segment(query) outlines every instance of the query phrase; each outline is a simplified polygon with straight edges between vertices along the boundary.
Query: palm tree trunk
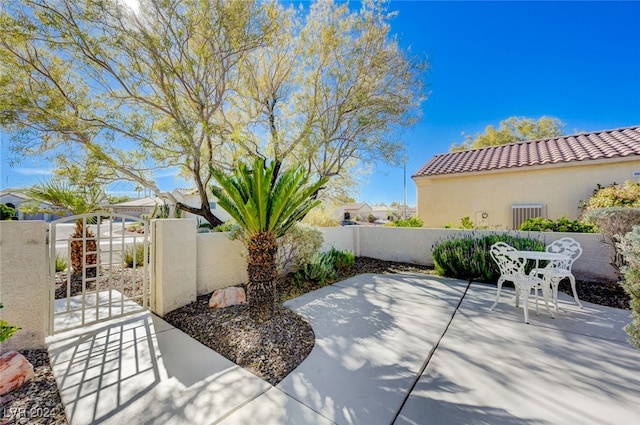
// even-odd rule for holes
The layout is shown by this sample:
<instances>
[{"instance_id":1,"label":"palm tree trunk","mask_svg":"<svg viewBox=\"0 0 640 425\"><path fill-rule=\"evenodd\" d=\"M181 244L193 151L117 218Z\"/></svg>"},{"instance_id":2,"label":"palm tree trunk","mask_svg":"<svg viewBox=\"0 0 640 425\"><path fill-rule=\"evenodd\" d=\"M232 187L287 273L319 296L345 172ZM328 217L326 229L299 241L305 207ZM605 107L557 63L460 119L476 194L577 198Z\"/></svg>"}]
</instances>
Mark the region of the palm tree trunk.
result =
<instances>
[{"instance_id":1,"label":"palm tree trunk","mask_svg":"<svg viewBox=\"0 0 640 425\"><path fill-rule=\"evenodd\" d=\"M255 319L261 321L265 321L272 317L275 311L276 301L276 289L277 265L276 259L277 249L277 240L275 236L272 232L266 231L255 234L248 240L248 273L249 281L247 285L247 300L249 304L250 315Z\"/></svg>"},{"instance_id":2,"label":"palm tree trunk","mask_svg":"<svg viewBox=\"0 0 640 425\"><path fill-rule=\"evenodd\" d=\"M75 231L71 236L71 264L74 276L82 277L84 265L95 265L97 262L97 254L96 256L97 246L95 236L91 230L85 227L83 219L77 219ZM86 278L95 278L97 274L96 267L86 267ZM86 238L86 247L83 239Z\"/></svg>"}]
</instances>

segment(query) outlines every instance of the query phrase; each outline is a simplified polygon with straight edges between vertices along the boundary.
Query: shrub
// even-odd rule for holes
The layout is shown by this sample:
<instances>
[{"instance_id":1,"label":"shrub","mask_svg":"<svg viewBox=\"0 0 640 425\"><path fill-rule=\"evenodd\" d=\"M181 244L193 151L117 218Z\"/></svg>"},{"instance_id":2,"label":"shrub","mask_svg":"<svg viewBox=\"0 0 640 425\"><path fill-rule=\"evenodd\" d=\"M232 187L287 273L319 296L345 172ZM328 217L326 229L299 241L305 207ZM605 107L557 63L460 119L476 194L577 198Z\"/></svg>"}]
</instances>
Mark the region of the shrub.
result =
<instances>
[{"instance_id":1,"label":"shrub","mask_svg":"<svg viewBox=\"0 0 640 425\"><path fill-rule=\"evenodd\" d=\"M65 258L57 254L56 253L55 262L55 272L59 272L63 271L67 269L68 264Z\"/></svg>"},{"instance_id":2,"label":"shrub","mask_svg":"<svg viewBox=\"0 0 640 425\"><path fill-rule=\"evenodd\" d=\"M0 320L0 342L3 342L7 340L12 336L19 330L22 328L15 326L13 326L9 325L6 321L2 320ZM0 309L4 307L0 304Z\"/></svg>"},{"instance_id":3,"label":"shrub","mask_svg":"<svg viewBox=\"0 0 640 425\"><path fill-rule=\"evenodd\" d=\"M328 207L321 207L321 206L313 209L306 215L302 221L302 223L314 226L321 227L336 227L340 225L340 221L333 216L332 208Z\"/></svg>"},{"instance_id":4,"label":"shrub","mask_svg":"<svg viewBox=\"0 0 640 425\"><path fill-rule=\"evenodd\" d=\"M530 218L524 221L518 229L522 231L561 232L588 233L597 233L597 227L591 223L585 223L578 220L570 220L565 216L555 221L543 217Z\"/></svg>"},{"instance_id":5,"label":"shrub","mask_svg":"<svg viewBox=\"0 0 640 425\"><path fill-rule=\"evenodd\" d=\"M15 218L16 211L15 208L13 208L1 202L0 207L0 220L11 220Z\"/></svg>"},{"instance_id":6,"label":"shrub","mask_svg":"<svg viewBox=\"0 0 640 425\"><path fill-rule=\"evenodd\" d=\"M614 268L620 279L620 273L625 261L619 249L618 245L621 241L623 236L632 230L634 225L640 223L640 208L618 207L610 207L608 208L601 208L590 210L583 215L586 222L594 223L602 234L605 243L612 247L612 254L610 263Z\"/></svg>"},{"instance_id":7,"label":"shrub","mask_svg":"<svg viewBox=\"0 0 640 425\"><path fill-rule=\"evenodd\" d=\"M392 223L396 227L421 227L423 226L423 222L420 218L416 217L409 217L411 218L397 220Z\"/></svg>"},{"instance_id":8,"label":"shrub","mask_svg":"<svg viewBox=\"0 0 640 425\"><path fill-rule=\"evenodd\" d=\"M308 283L313 283L323 285L336 278L336 271L334 267L332 257L326 253L316 253L313 257L310 262L303 264L296 272L293 277L294 283L298 286L303 286Z\"/></svg>"},{"instance_id":9,"label":"shrub","mask_svg":"<svg viewBox=\"0 0 640 425\"><path fill-rule=\"evenodd\" d=\"M621 271L624 278L621 283L623 287L630 297L630 306L632 311L631 322L624 329L629 336L629 342L634 345L640 350L640 226L634 226L632 231L625 235L617 245L627 265L622 267Z\"/></svg>"},{"instance_id":10,"label":"shrub","mask_svg":"<svg viewBox=\"0 0 640 425\"><path fill-rule=\"evenodd\" d=\"M545 243L541 240L503 234L492 234L476 238L474 234L468 234L449 237L434 244L432 251L436 273L440 275L454 278L494 283L498 280L500 273L498 267L489 254L491 245L497 242L502 241L520 250L545 251ZM527 272L534 266L529 265Z\"/></svg>"},{"instance_id":11,"label":"shrub","mask_svg":"<svg viewBox=\"0 0 640 425\"><path fill-rule=\"evenodd\" d=\"M136 267L142 267L144 264L144 244L140 243L135 245L135 249L133 246L127 246L125 250L124 257L125 264L130 268L134 266L134 262ZM147 253L147 262L149 261L148 257L149 253Z\"/></svg>"},{"instance_id":12,"label":"shrub","mask_svg":"<svg viewBox=\"0 0 640 425\"><path fill-rule=\"evenodd\" d=\"M353 252L346 250L338 250L333 248L324 255L328 256L331 260L331 262L336 272L342 274L346 273L354 266L355 262L355 256Z\"/></svg>"},{"instance_id":13,"label":"shrub","mask_svg":"<svg viewBox=\"0 0 640 425\"><path fill-rule=\"evenodd\" d=\"M367 218L367 221L370 223L375 223L377 219L373 214L369 214Z\"/></svg>"},{"instance_id":14,"label":"shrub","mask_svg":"<svg viewBox=\"0 0 640 425\"><path fill-rule=\"evenodd\" d=\"M586 212L594 209L612 207L640 207L640 183L628 181L621 185L614 183L606 187L598 185L589 200L580 202L580 208Z\"/></svg>"},{"instance_id":15,"label":"shrub","mask_svg":"<svg viewBox=\"0 0 640 425\"><path fill-rule=\"evenodd\" d=\"M323 236L321 231L317 228L313 226L302 224L297 224L292 228L279 240L278 261L280 273L284 274L297 271L302 264L309 263L314 255L318 252L323 242Z\"/></svg>"}]
</instances>

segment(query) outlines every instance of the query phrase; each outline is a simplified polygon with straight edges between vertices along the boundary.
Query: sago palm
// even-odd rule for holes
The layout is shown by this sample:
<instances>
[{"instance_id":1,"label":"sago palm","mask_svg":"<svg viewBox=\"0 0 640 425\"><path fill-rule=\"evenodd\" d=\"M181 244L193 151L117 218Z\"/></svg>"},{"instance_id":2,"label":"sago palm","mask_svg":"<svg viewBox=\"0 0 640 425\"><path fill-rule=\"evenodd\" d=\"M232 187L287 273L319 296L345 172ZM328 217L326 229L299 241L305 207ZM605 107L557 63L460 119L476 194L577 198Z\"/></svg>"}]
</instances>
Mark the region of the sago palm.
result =
<instances>
[{"instance_id":1,"label":"sago palm","mask_svg":"<svg viewBox=\"0 0 640 425\"><path fill-rule=\"evenodd\" d=\"M96 211L104 194L101 190L94 188L82 191L66 183L54 180L36 185L27 190L27 194L34 199L46 202L61 210L49 210L37 208L36 211L59 215L66 213L77 215L84 214ZM71 236L70 253L70 261L73 274L81 275L86 266L86 277L95 277L97 271L95 267L87 267L97 264L97 244L94 233L85 226L85 219L77 219L75 230Z\"/></svg>"},{"instance_id":2,"label":"sago palm","mask_svg":"<svg viewBox=\"0 0 640 425\"><path fill-rule=\"evenodd\" d=\"M314 196L328 179L322 178L314 183L310 183L310 175L300 168L289 169L278 175L279 166L274 162L267 163L259 158L254 161L252 169L240 162L232 174L228 175L221 170L212 168L211 172L219 187L212 187L213 195L218 198L220 207L224 208L245 232L248 254L248 270L247 298L251 315L259 320L266 320L272 315L276 301L275 285L277 274L277 260L278 238L282 236L320 202Z\"/></svg>"}]
</instances>

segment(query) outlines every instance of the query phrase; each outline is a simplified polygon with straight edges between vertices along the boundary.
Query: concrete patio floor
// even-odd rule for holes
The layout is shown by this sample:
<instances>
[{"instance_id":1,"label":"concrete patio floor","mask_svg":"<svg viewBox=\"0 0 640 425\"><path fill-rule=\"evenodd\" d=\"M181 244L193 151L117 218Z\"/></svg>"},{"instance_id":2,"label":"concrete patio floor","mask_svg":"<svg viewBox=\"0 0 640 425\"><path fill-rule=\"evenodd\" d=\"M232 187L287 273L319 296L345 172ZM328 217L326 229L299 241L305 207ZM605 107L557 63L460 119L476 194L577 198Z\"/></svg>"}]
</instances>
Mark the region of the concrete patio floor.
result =
<instances>
[{"instance_id":1,"label":"concrete patio floor","mask_svg":"<svg viewBox=\"0 0 640 425\"><path fill-rule=\"evenodd\" d=\"M559 311L553 320L542 307L538 316L531 307L529 326L523 322L522 307L515 308L512 289L503 290L502 301L494 311L489 310L495 296L495 286L418 274L360 275L288 301L286 305L305 317L314 329L317 341L309 357L277 386L271 386L150 313L142 313L49 337L48 349L68 419L72 425L101 423L126 424L485 424L640 424L640 353L628 344L622 327L629 322L630 312L586 303L584 309L577 308L570 297L560 294Z\"/></svg>"}]
</instances>

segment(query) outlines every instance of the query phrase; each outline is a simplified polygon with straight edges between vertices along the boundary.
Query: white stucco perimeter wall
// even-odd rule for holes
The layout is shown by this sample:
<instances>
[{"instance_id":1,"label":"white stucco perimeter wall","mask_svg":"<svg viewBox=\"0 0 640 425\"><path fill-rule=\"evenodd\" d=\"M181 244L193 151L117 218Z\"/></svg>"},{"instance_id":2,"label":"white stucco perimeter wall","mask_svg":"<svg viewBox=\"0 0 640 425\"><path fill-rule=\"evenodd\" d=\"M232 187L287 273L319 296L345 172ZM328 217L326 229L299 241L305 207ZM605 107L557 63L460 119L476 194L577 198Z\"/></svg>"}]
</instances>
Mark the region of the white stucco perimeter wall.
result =
<instances>
[{"instance_id":1,"label":"white stucco perimeter wall","mask_svg":"<svg viewBox=\"0 0 640 425\"><path fill-rule=\"evenodd\" d=\"M361 255L356 250L358 244L356 239L356 231L359 226L345 226L343 227L326 227L320 228L323 234L323 243L321 247L321 251L328 251L332 248L340 250L348 250L354 252L356 256Z\"/></svg>"},{"instance_id":2,"label":"white stucco perimeter wall","mask_svg":"<svg viewBox=\"0 0 640 425\"><path fill-rule=\"evenodd\" d=\"M386 260L428 265L433 265L432 249L434 244L448 237L473 232L478 236L496 233L495 231L476 231L456 229L424 228L407 228L360 226L324 228L325 240L323 251L331 248L331 241L341 241L342 245L336 243L336 249L351 249L356 255ZM611 248L603 242L601 234L568 233L554 232L521 232L509 231L504 233L526 237L541 239L547 244L563 237L570 237L578 241L582 245L583 255L573 264L573 270L576 278L584 280L603 281L617 281L617 277L613 268L610 264L611 254ZM350 238L353 242L352 248L347 247Z\"/></svg>"},{"instance_id":3,"label":"white stucco perimeter wall","mask_svg":"<svg viewBox=\"0 0 640 425\"><path fill-rule=\"evenodd\" d=\"M12 325L22 328L12 337L0 345L0 353L12 350L35 349L44 348L47 333L49 296L48 277L47 230L47 224L43 221L0 221L0 302L5 306L0 311L0 318Z\"/></svg>"},{"instance_id":4,"label":"white stucco perimeter wall","mask_svg":"<svg viewBox=\"0 0 640 425\"><path fill-rule=\"evenodd\" d=\"M196 277L197 295L201 295L210 293L217 289L243 284L248 280L245 250L243 243L239 241L233 241L229 239L229 233L202 233L196 235L197 249L197 273Z\"/></svg>"}]
</instances>

